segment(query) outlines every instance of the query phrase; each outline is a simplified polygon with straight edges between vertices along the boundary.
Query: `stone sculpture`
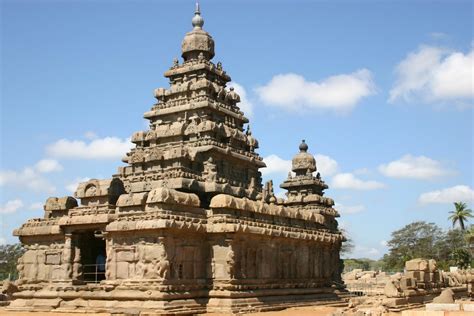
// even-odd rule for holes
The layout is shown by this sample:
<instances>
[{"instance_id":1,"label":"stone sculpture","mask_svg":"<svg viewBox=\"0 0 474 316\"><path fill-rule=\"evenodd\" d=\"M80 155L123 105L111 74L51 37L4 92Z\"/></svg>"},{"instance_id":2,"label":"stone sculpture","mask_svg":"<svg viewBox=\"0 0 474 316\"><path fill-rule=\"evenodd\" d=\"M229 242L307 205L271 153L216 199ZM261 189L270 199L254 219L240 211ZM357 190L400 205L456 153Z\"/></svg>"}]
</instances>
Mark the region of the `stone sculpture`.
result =
<instances>
[{"instance_id":1,"label":"stone sculpture","mask_svg":"<svg viewBox=\"0 0 474 316\"><path fill-rule=\"evenodd\" d=\"M214 39L202 29L204 22L198 6L192 21L193 30L186 35L182 43L183 64L176 60L165 74L171 87L155 89L156 104L143 116L150 121L150 130L135 132L131 139L135 146L123 159L125 163L111 179L100 180L94 179L79 184L75 197L51 198L46 201L44 218L29 220L14 232L26 248L25 254L19 261L20 287L10 308L20 310L52 309L121 312L173 313L232 312L265 308L278 308L317 301L339 300L337 293L341 284L339 251L344 238L338 230L333 200L323 196L327 185L316 175L316 162L304 140L292 163L294 173L280 186L288 191L286 200L275 198L272 181L263 188L259 169L266 166L256 151L258 145L249 128L244 132L248 120L238 107L240 98L233 88L225 89L230 79L219 62L214 66Z\"/></svg>"}]
</instances>

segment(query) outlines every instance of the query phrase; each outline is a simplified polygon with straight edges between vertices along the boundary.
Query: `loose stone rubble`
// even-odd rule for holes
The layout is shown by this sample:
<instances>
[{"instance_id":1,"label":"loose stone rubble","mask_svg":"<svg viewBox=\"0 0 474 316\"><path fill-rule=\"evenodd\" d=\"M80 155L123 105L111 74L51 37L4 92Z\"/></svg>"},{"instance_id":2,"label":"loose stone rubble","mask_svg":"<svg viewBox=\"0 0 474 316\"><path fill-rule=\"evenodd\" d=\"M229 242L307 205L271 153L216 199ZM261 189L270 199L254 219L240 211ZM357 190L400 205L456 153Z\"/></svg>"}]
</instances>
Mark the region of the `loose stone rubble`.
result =
<instances>
[{"instance_id":1,"label":"loose stone rubble","mask_svg":"<svg viewBox=\"0 0 474 316\"><path fill-rule=\"evenodd\" d=\"M344 275L343 280L351 292L364 295L363 297L351 298L348 307L338 311L333 315L380 315L390 312L422 307L426 303L444 304L454 303L455 298L466 298L473 295L472 286L474 282L474 270L459 270L455 272L440 272L434 259L429 260L418 258L405 262L405 273L399 273L389 276L382 272L354 270Z\"/></svg>"},{"instance_id":2,"label":"loose stone rubble","mask_svg":"<svg viewBox=\"0 0 474 316\"><path fill-rule=\"evenodd\" d=\"M231 79L220 62L214 65L214 39L202 29L204 21L197 6L192 22L194 29L185 35L182 45L182 64L176 59L165 75L170 81L170 87L155 89L156 104L143 116L150 121L150 130L135 132L131 139L136 146L122 159L126 164L110 179L99 180L95 179L79 184L74 197L49 197L44 206L44 218L30 220L14 231L27 251L18 261L19 288L9 308L13 310L41 310L140 313L167 313L238 312L273 309L312 303L340 302L339 292L342 266L339 253L344 238L338 229L333 200L324 196L324 190L328 188L317 172L316 162L303 141L292 163L292 172L281 186L288 191L287 200L275 197L272 181L263 186L259 169L266 166L256 151L259 143L252 135L247 119L238 106L239 94L225 86Z\"/></svg>"},{"instance_id":3,"label":"loose stone rubble","mask_svg":"<svg viewBox=\"0 0 474 316\"><path fill-rule=\"evenodd\" d=\"M18 287L15 283L8 280L3 280L5 281L0 281L0 306L7 306L12 298L14 293L18 292Z\"/></svg>"}]
</instances>

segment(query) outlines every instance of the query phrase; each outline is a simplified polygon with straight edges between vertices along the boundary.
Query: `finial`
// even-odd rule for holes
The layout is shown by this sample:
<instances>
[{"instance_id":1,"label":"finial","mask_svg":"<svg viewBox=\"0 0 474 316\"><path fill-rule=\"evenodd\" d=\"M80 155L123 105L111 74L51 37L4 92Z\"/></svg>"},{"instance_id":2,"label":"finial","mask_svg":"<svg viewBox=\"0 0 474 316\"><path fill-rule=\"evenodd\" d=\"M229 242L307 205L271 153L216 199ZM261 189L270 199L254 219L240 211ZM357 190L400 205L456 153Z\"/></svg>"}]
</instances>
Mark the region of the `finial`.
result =
<instances>
[{"instance_id":1,"label":"finial","mask_svg":"<svg viewBox=\"0 0 474 316\"><path fill-rule=\"evenodd\" d=\"M302 152L306 152L308 149L308 145L306 144L304 139L303 139L301 144L299 146L300 151Z\"/></svg>"},{"instance_id":2,"label":"finial","mask_svg":"<svg viewBox=\"0 0 474 316\"><path fill-rule=\"evenodd\" d=\"M200 14L200 8L199 3L200 2L196 1L195 8L195 14Z\"/></svg>"},{"instance_id":3,"label":"finial","mask_svg":"<svg viewBox=\"0 0 474 316\"><path fill-rule=\"evenodd\" d=\"M247 128L246 135L252 135L251 128L250 129L250 124L248 124Z\"/></svg>"},{"instance_id":4,"label":"finial","mask_svg":"<svg viewBox=\"0 0 474 316\"><path fill-rule=\"evenodd\" d=\"M192 20L192 24L195 30L196 29L201 29L204 23L204 19L201 17L200 13L200 9L199 2L196 2L195 11L195 15Z\"/></svg>"}]
</instances>

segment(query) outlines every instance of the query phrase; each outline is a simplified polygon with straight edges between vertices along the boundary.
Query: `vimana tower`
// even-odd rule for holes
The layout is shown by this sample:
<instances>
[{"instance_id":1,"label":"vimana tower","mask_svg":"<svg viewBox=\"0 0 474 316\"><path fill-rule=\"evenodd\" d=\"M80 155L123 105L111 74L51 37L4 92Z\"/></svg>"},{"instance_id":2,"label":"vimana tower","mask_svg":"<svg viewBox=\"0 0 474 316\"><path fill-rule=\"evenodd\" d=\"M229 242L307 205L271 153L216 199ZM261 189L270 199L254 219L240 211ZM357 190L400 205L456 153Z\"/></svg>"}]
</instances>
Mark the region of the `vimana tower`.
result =
<instances>
[{"instance_id":1,"label":"vimana tower","mask_svg":"<svg viewBox=\"0 0 474 316\"><path fill-rule=\"evenodd\" d=\"M304 140L292 161L292 172L280 186L288 191L286 200L274 196L272 181L262 186L260 169L266 166L256 151L258 143L250 131L248 120L238 106L241 97L232 89L225 86L231 79L220 62L213 64L214 40L204 29L198 4L192 22L193 28L182 40L182 63L176 59L164 75L169 79L170 87L155 89L156 103L143 116L150 121L149 130L134 133L131 140L136 146L122 159L125 164L110 179L100 180L95 179L79 184L74 197L51 197L46 200L43 218L30 220L14 231L27 251L18 261L20 291L8 308L15 310L39 310L139 313L147 315L216 312L240 312L271 309L308 304L328 304L340 302L342 292L340 249L344 238L338 229L333 200L324 196L324 190L328 188L317 172L316 162Z\"/></svg>"}]
</instances>

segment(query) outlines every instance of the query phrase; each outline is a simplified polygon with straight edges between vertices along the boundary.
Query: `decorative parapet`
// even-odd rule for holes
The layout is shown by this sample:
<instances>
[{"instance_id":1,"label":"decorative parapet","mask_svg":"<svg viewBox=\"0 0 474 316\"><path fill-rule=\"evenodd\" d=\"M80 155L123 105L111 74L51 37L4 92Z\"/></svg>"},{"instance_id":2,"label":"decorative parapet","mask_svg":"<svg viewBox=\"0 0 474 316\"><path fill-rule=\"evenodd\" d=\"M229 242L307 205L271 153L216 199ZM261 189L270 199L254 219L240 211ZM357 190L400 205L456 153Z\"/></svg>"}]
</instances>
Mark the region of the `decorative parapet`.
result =
<instances>
[{"instance_id":1,"label":"decorative parapet","mask_svg":"<svg viewBox=\"0 0 474 316\"><path fill-rule=\"evenodd\" d=\"M45 219L49 218L62 216L67 214L69 210L74 208L78 206L77 200L71 196L61 197L62 198L54 197L49 197L46 201L44 208L45 213L44 217Z\"/></svg>"},{"instance_id":2,"label":"decorative parapet","mask_svg":"<svg viewBox=\"0 0 474 316\"><path fill-rule=\"evenodd\" d=\"M138 193L121 194L116 203L118 213L120 214L136 212L141 212L145 211L145 206L148 195L148 192L142 192Z\"/></svg>"},{"instance_id":3,"label":"decorative parapet","mask_svg":"<svg viewBox=\"0 0 474 316\"><path fill-rule=\"evenodd\" d=\"M90 211L80 215L73 216L61 217L57 223L61 226L82 225L99 224L105 224L109 223L117 218L117 214L106 213L100 212Z\"/></svg>"},{"instance_id":4,"label":"decorative parapet","mask_svg":"<svg viewBox=\"0 0 474 316\"><path fill-rule=\"evenodd\" d=\"M62 233L57 219L48 220L46 219L41 219L31 219L29 220L19 228L14 230L12 235L21 237L28 236L51 235L58 235Z\"/></svg>"},{"instance_id":5,"label":"decorative parapet","mask_svg":"<svg viewBox=\"0 0 474 316\"><path fill-rule=\"evenodd\" d=\"M231 218L224 218L221 217L210 219L206 225L208 233L242 233L287 238L311 241L316 241L320 243L330 245L339 243L345 240L344 236L340 233L318 230L314 230L290 227L288 226L275 225L247 220Z\"/></svg>"},{"instance_id":6,"label":"decorative parapet","mask_svg":"<svg viewBox=\"0 0 474 316\"><path fill-rule=\"evenodd\" d=\"M88 206L103 204L110 204L114 205L121 194L125 193L125 189L121 180L116 178L102 180L92 179L86 182L80 183L75 193L76 198L81 198L81 205Z\"/></svg>"},{"instance_id":7,"label":"decorative parapet","mask_svg":"<svg viewBox=\"0 0 474 316\"><path fill-rule=\"evenodd\" d=\"M325 205L330 207L334 205L334 200L330 198L325 197L315 194L309 194L311 195L302 196L300 195L295 197L291 196L289 197L287 201L285 201L285 204L291 204L295 203L302 204L320 204Z\"/></svg>"},{"instance_id":8,"label":"decorative parapet","mask_svg":"<svg viewBox=\"0 0 474 316\"><path fill-rule=\"evenodd\" d=\"M198 232L206 232L206 222L205 218L200 218L178 215L172 212L167 212L165 213L157 213L142 215L120 217L106 226L106 232L113 232L138 231L164 229L183 229Z\"/></svg>"},{"instance_id":9,"label":"decorative parapet","mask_svg":"<svg viewBox=\"0 0 474 316\"><path fill-rule=\"evenodd\" d=\"M197 208L200 206L200 202L199 198L196 194L180 192L176 190L163 187L159 187L154 189L149 192L146 202L148 204L164 204L185 206L190 207Z\"/></svg>"},{"instance_id":10,"label":"decorative parapet","mask_svg":"<svg viewBox=\"0 0 474 316\"><path fill-rule=\"evenodd\" d=\"M275 204L270 204L260 201L255 201L244 198L238 198L224 194L219 194L212 198L210 205L211 209L228 209L258 213L269 215L303 220L318 223L324 225L326 224L325 216L310 209L287 207Z\"/></svg>"}]
</instances>

